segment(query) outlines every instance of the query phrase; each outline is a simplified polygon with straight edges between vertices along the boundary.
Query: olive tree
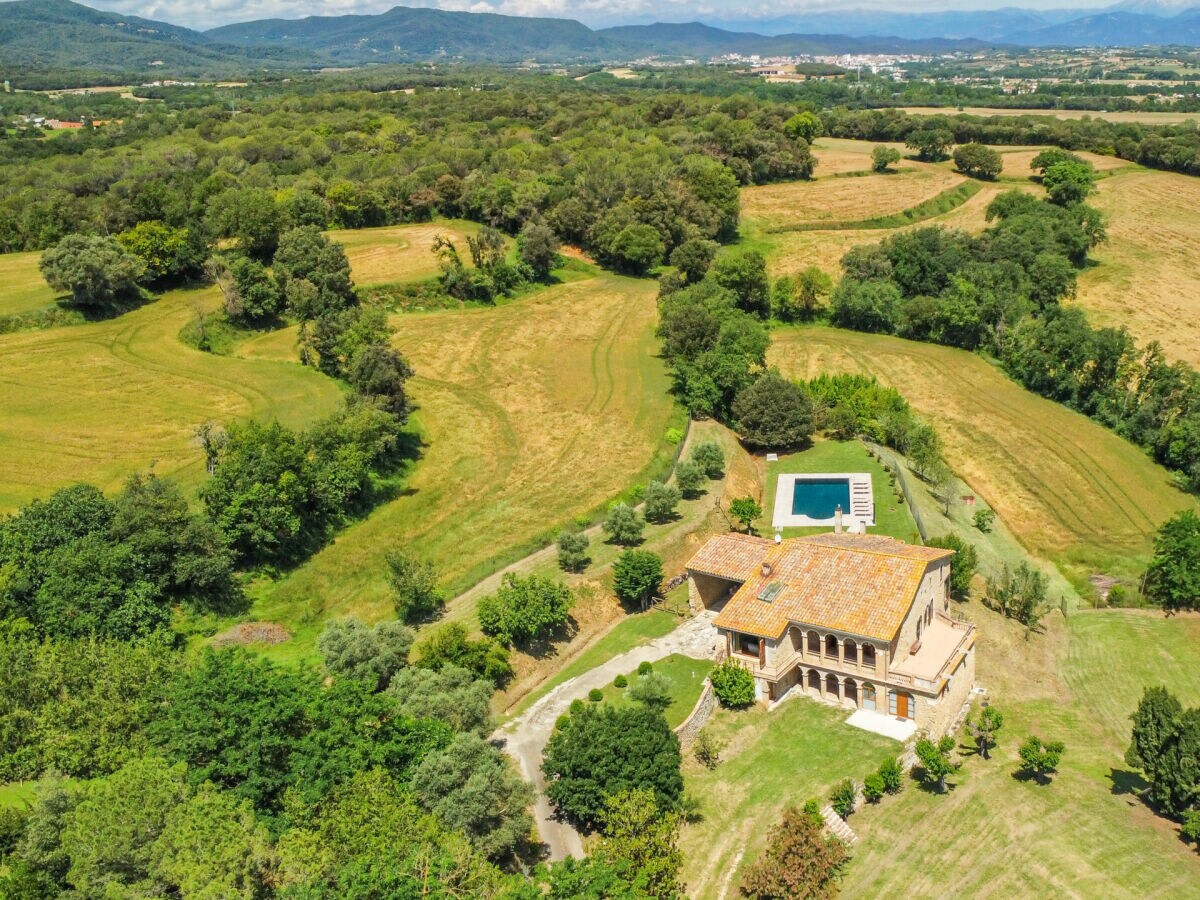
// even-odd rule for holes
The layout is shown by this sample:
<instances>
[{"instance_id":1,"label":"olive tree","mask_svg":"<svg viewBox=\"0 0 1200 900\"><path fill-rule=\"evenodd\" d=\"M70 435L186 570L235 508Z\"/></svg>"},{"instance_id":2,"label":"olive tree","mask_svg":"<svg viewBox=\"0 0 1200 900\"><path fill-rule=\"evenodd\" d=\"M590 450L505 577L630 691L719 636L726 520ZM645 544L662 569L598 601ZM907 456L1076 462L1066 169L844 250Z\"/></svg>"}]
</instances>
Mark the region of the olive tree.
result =
<instances>
[{"instance_id":1,"label":"olive tree","mask_svg":"<svg viewBox=\"0 0 1200 900\"><path fill-rule=\"evenodd\" d=\"M83 307L102 308L138 297L139 283L146 273L146 264L114 238L75 234L64 238L55 246L44 251L40 263L40 269L48 284L57 291L69 292L73 303Z\"/></svg>"}]
</instances>

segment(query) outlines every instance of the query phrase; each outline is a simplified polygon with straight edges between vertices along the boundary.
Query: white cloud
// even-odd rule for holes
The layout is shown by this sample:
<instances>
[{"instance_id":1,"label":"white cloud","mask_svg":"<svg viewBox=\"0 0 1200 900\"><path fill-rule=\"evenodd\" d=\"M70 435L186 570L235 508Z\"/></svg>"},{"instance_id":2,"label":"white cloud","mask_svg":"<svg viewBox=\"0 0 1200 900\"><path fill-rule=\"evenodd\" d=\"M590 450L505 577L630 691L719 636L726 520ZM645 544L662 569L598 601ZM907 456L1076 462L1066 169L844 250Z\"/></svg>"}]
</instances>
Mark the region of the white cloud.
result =
<instances>
[{"instance_id":1,"label":"white cloud","mask_svg":"<svg viewBox=\"0 0 1200 900\"><path fill-rule=\"evenodd\" d=\"M198 28L209 28L228 23L267 18L299 18L312 15L366 14L383 12L397 5L434 7L445 9L578 19L590 25L607 25L628 22L775 18L805 12L878 8L892 12L900 11L896 3L885 0L85 0L93 7ZM904 4L904 11L975 9L1014 6L1052 8L1100 6L1105 0L1026 0L1010 3L1003 0L928 0Z\"/></svg>"}]
</instances>

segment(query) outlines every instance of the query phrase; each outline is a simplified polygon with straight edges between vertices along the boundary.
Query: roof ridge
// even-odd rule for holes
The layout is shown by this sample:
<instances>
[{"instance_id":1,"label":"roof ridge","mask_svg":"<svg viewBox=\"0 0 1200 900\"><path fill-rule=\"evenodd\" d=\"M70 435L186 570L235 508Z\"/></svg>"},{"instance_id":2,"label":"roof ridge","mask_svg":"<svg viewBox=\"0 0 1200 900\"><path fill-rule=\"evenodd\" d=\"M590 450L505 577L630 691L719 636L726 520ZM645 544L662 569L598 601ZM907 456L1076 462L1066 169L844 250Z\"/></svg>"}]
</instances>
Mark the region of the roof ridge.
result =
<instances>
[{"instance_id":1,"label":"roof ridge","mask_svg":"<svg viewBox=\"0 0 1200 900\"><path fill-rule=\"evenodd\" d=\"M933 560L927 560L905 554L867 547L849 547L817 541L812 539L823 537L823 535L808 535L791 540L801 541L809 545L850 552L867 554L911 561L928 563ZM954 551L941 548L927 548L923 545L912 545L889 536L873 535L867 535L867 537L885 537L906 547L919 547L923 549L939 549L944 554L952 555ZM932 559L938 558L943 554L939 554Z\"/></svg>"}]
</instances>

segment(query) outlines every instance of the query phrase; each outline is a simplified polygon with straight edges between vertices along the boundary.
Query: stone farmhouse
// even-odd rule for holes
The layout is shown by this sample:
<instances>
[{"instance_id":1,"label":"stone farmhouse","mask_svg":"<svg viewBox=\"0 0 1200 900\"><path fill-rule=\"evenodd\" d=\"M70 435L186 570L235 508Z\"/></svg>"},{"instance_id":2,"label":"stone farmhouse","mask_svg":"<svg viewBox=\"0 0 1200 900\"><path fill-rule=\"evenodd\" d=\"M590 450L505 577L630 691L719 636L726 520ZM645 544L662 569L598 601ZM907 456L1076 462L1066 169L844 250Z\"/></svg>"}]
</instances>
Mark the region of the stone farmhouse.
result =
<instances>
[{"instance_id":1,"label":"stone farmhouse","mask_svg":"<svg viewBox=\"0 0 1200 900\"><path fill-rule=\"evenodd\" d=\"M975 685L975 626L950 617L949 574L951 550L912 545L881 535L829 533L784 540L729 533L710 539L687 565L692 609L716 612L713 623L726 642L726 652L754 674L758 699L773 702L797 691L905 720L934 735L946 731Z\"/></svg>"}]
</instances>

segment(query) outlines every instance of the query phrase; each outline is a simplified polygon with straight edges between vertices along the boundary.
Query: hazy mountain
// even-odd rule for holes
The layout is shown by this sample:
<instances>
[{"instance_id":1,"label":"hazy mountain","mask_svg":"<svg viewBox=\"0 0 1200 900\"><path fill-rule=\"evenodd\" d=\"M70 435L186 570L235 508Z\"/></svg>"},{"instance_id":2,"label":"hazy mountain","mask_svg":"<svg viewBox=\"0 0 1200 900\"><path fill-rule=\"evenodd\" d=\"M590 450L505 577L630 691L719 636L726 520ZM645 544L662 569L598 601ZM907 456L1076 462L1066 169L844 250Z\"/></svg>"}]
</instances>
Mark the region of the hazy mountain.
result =
<instances>
[{"instance_id":1,"label":"hazy mountain","mask_svg":"<svg viewBox=\"0 0 1200 900\"><path fill-rule=\"evenodd\" d=\"M251 55L239 48L222 46L203 33L157 21L99 11L67 0L19 0L0 4L0 62L12 66L105 70L142 71L161 61L163 70L178 73L241 71L266 65L298 65L302 62L289 52L275 49L256 49Z\"/></svg>"},{"instance_id":2,"label":"hazy mountain","mask_svg":"<svg viewBox=\"0 0 1200 900\"><path fill-rule=\"evenodd\" d=\"M1200 9L1188 9L1171 18L1120 11L1102 13L1079 18L1061 24L1012 35L1012 42L1026 46L1110 46L1169 45L1200 46Z\"/></svg>"}]
</instances>

